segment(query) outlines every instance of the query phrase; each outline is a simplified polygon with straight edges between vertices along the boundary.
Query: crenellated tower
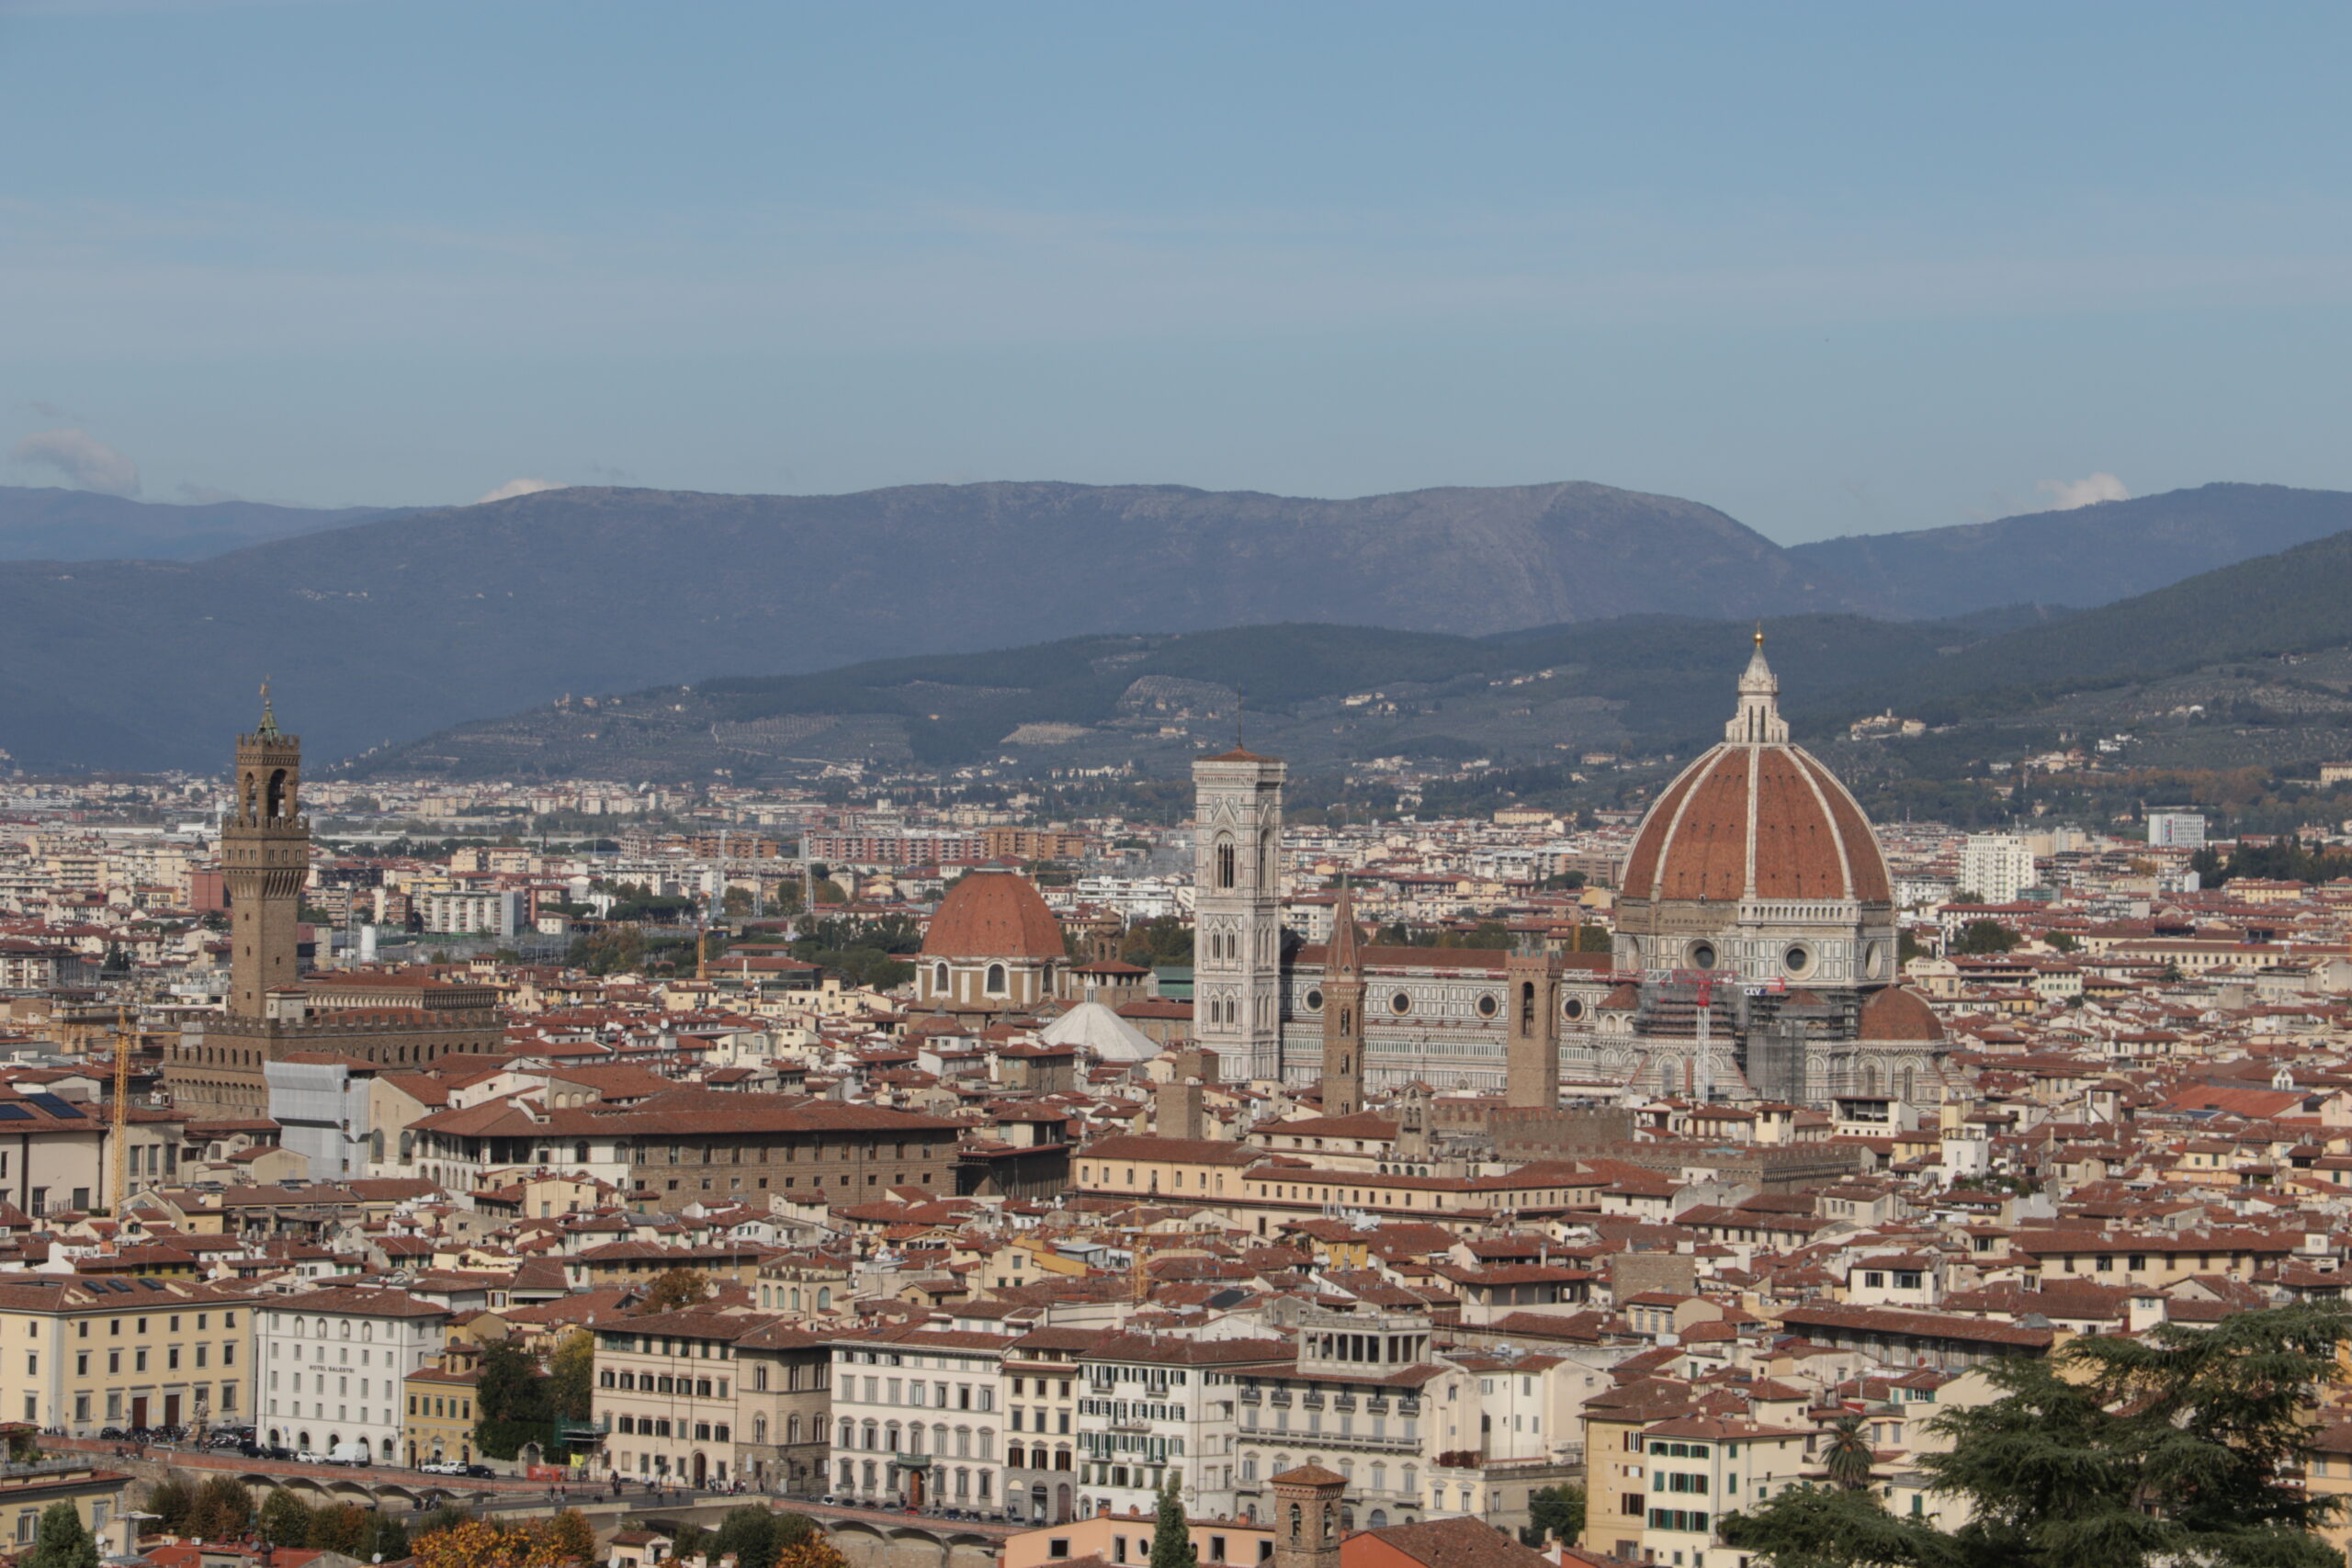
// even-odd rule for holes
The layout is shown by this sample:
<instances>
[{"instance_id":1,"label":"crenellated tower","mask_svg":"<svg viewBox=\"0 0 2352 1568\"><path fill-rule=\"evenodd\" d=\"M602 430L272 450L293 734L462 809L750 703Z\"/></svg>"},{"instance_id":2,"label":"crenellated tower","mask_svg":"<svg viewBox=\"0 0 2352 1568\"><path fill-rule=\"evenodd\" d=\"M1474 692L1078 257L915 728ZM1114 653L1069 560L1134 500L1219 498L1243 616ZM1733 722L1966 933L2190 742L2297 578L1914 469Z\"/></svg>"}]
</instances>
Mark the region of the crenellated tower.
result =
<instances>
[{"instance_id":1,"label":"crenellated tower","mask_svg":"<svg viewBox=\"0 0 2352 1568\"><path fill-rule=\"evenodd\" d=\"M220 835L221 875L230 904L232 942L230 1013L249 1019L266 1016L269 993L299 984L298 945L300 894L309 871L310 829L300 808L300 739L279 729L265 683L263 713L257 729L236 738L234 801Z\"/></svg>"}]
</instances>

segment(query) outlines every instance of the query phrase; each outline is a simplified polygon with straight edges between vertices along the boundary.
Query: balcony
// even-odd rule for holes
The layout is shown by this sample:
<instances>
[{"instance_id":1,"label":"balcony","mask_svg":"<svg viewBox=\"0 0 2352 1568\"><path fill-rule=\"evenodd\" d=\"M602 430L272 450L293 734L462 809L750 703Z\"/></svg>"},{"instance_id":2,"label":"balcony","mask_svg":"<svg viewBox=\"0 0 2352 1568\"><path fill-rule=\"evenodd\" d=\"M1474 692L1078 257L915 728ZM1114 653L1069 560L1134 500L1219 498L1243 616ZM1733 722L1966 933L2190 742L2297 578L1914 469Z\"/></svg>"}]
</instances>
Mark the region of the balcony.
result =
<instances>
[{"instance_id":1,"label":"balcony","mask_svg":"<svg viewBox=\"0 0 2352 1568\"><path fill-rule=\"evenodd\" d=\"M1252 1406L1261 1405L1263 1396L1259 1390L1252 1388L1244 1388L1238 1391L1237 1397L1240 1404Z\"/></svg>"},{"instance_id":2,"label":"balcony","mask_svg":"<svg viewBox=\"0 0 2352 1568\"><path fill-rule=\"evenodd\" d=\"M1331 1398L1331 1408L1336 1411L1353 1412L1358 1408L1358 1401L1352 1394L1340 1393Z\"/></svg>"},{"instance_id":3,"label":"balcony","mask_svg":"<svg viewBox=\"0 0 2352 1568\"><path fill-rule=\"evenodd\" d=\"M1390 1401L1385 1396L1375 1395L1370 1397L1365 1403L1365 1408L1368 1413L1374 1415L1387 1415L1391 1408Z\"/></svg>"},{"instance_id":4,"label":"balcony","mask_svg":"<svg viewBox=\"0 0 2352 1568\"><path fill-rule=\"evenodd\" d=\"M1290 1408L1293 1404L1293 1395L1288 1390L1274 1390L1269 1396L1269 1403L1275 1408Z\"/></svg>"},{"instance_id":5,"label":"balcony","mask_svg":"<svg viewBox=\"0 0 2352 1568\"><path fill-rule=\"evenodd\" d=\"M1323 1410L1326 1406L1326 1398L1320 1392L1309 1392L1303 1395L1300 1402L1303 1408L1309 1410Z\"/></svg>"}]
</instances>

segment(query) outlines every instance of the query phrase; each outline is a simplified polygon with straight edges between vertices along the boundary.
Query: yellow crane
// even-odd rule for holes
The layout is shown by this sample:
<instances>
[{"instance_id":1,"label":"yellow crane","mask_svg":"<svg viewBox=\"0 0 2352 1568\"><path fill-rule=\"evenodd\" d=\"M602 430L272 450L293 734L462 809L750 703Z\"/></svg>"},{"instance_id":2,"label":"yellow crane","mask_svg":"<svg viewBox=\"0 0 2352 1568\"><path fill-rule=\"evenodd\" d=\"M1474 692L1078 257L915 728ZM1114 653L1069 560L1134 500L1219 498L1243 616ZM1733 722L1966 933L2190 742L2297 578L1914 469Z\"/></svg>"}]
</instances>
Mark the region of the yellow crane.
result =
<instances>
[{"instance_id":1,"label":"yellow crane","mask_svg":"<svg viewBox=\"0 0 2352 1568\"><path fill-rule=\"evenodd\" d=\"M119 1007L115 1046L113 1125L113 1215L119 1223L124 1214L128 1193L128 1100L131 1050L128 1036L128 1008Z\"/></svg>"}]
</instances>

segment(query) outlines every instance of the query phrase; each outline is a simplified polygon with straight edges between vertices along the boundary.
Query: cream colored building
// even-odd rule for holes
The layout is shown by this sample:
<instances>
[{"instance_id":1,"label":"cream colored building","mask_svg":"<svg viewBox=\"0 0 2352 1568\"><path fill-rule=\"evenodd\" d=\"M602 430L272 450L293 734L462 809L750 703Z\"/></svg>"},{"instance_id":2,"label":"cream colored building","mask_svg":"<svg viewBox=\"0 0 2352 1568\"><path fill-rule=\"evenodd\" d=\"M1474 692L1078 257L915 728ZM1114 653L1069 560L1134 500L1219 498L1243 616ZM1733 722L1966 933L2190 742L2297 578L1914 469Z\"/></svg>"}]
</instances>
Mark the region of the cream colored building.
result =
<instances>
[{"instance_id":1,"label":"cream colored building","mask_svg":"<svg viewBox=\"0 0 2352 1568\"><path fill-rule=\"evenodd\" d=\"M88 1437L104 1428L241 1423L249 1419L254 1298L246 1292L175 1279L24 1275L0 1282L0 1417Z\"/></svg>"},{"instance_id":2,"label":"cream colored building","mask_svg":"<svg viewBox=\"0 0 2352 1568\"><path fill-rule=\"evenodd\" d=\"M697 1308L620 1321L598 1327L594 1416L604 1429L603 1452L605 1470L638 1478L701 1485L729 1480L734 1474L739 1382L748 1364L738 1354L738 1343L777 1323L770 1314L734 1314Z\"/></svg>"}]
</instances>

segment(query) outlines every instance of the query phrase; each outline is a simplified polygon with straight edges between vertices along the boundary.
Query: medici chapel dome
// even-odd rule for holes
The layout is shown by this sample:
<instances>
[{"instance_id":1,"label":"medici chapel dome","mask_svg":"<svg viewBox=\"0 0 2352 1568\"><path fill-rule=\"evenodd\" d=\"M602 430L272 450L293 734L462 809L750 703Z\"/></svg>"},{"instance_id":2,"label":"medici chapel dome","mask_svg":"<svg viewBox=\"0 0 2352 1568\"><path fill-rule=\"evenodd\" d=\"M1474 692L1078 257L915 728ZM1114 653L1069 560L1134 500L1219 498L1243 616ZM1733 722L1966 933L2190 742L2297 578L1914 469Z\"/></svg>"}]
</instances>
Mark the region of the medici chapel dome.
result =
<instances>
[{"instance_id":1,"label":"medici chapel dome","mask_svg":"<svg viewBox=\"0 0 2352 1568\"><path fill-rule=\"evenodd\" d=\"M1619 886L1620 958L1637 967L1736 969L1749 979L1866 984L1893 978L1892 882L1874 834L1860 806L1826 766L1790 741L1787 726L1777 711L1778 682L1764 657L1760 632L1754 655L1738 682L1739 705L1720 742L1684 770L1647 812L1623 865Z\"/></svg>"}]
</instances>

